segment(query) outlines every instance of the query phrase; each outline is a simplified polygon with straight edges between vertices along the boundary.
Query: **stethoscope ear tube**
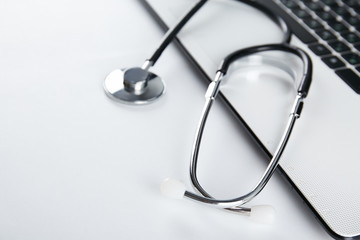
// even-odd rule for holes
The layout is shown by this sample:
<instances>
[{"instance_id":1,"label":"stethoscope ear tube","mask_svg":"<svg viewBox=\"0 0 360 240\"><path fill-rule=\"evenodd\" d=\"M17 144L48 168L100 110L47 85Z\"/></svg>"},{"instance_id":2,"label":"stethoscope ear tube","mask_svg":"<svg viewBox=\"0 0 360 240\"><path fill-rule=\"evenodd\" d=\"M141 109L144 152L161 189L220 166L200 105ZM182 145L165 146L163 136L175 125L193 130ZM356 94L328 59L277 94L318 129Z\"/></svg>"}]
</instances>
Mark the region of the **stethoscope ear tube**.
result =
<instances>
[{"instance_id":1,"label":"stethoscope ear tube","mask_svg":"<svg viewBox=\"0 0 360 240\"><path fill-rule=\"evenodd\" d=\"M165 36L163 38L162 42L153 54L148 60L149 61L154 65L160 56L166 48L173 40L179 32L185 25L193 16L207 1L208 0L201 0L195 4L190 10L190 11L185 14L173 28L167 31Z\"/></svg>"},{"instance_id":2,"label":"stethoscope ear tube","mask_svg":"<svg viewBox=\"0 0 360 240\"><path fill-rule=\"evenodd\" d=\"M282 44L271 44L269 45L262 45L248 48L237 51L229 55L222 62L214 80L210 84L206 93L206 101L199 122L192 151L190 166L190 175L193 186L200 194L198 194L185 190L181 188L185 197L189 199L219 208L235 212L246 213L251 212L251 209L242 206L250 201L261 192L270 179L277 166L288 141L295 123L300 116L303 105L303 99L307 94L310 87L312 70L311 61L309 57L305 52L298 48ZM197 178L197 167L198 155L205 124L213 102L217 95L222 79L225 75L231 63L239 58L252 54L272 50L288 52L296 55L301 58L304 65L303 70L303 74L298 87L298 93L293 104L285 130L272 158L262 177L253 189L249 192L237 198L220 200L214 198L203 189Z\"/></svg>"}]
</instances>

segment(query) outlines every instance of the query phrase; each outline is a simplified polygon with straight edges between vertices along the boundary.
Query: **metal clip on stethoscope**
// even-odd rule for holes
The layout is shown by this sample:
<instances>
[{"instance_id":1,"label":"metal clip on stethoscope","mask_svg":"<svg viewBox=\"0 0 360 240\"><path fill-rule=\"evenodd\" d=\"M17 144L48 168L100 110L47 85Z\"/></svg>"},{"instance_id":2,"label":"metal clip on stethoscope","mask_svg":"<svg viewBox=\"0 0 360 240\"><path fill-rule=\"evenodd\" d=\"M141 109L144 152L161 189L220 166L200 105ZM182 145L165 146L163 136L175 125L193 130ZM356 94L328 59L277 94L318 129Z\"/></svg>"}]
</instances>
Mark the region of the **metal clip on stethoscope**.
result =
<instances>
[{"instance_id":1,"label":"metal clip on stethoscope","mask_svg":"<svg viewBox=\"0 0 360 240\"><path fill-rule=\"evenodd\" d=\"M300 115L303 105L303 100L307 95L310 86L312 74L312 64L308 55L300 49L289 45L291 33L283 19L273 13L263 6L251 1L240 1L252 6L264 13L282 29L284 33L284 38L282 43L278 44L270 44L250 47L236 51L227 56L222 62L218 70L214 79L209 85L205 96L206 100L197 130L191 156L190 171L190 175L193 186L198 192L198 194L188 191L182 183L176 180L166 179L161 186L161 190L165 195L177 198L187 198L208 205L234 212L251 216L256 220L265 221L273 218L267 214L272 212L271 206L254 206L250 208L242 207L260 193L270 179L275 170L278 165L280 158L287 143L296 120ZM226 75L229 67L235 60L255 54L270 51L278 51L290 53L300 58L303 64L303 68L292 109L285 129L279 144L272 158L260 180L250 192L239 197L232 199L219 200L214 198L204 190L197 178L197 162L200 145L206 121L212 105L218 94L222 80ZM164 85L161 79L155 74L148 71L155 63L167 46L186 23L207 1L203 0L195 4L185 16L171 29L166 34L162 42L151 58L145 62L142 68L133 68L121 70L116 70L109 74L105 80L104 85L105 91L109 97L118 101L131 104L142 104L151 102L155 100L164 93Z\"/></svg>"}]
</instances>

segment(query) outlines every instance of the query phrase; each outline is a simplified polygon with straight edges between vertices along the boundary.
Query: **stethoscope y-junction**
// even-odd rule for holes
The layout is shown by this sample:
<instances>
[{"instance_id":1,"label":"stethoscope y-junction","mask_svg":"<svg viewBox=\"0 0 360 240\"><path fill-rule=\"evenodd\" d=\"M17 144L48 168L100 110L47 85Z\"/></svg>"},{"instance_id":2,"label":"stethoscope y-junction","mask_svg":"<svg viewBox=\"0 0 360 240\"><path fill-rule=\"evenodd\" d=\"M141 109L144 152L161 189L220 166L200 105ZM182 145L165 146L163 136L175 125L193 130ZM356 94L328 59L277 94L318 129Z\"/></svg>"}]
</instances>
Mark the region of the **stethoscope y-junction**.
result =
<instances>
[{"instance_id":1,"label":"stethoscope y-junction","mask_svg":"<svg viewBox=\"0 0 360 240\"><path fill-rule=\"evenodd\" d=\"M189 199L219 208L225 209L232 212L241 213L262 218L269 208L264 206L258 206L250 208L242 206L259 194L268 182L278 165L281 156L284 150L296 121L300 116L303 105L303 100L307 95L310 87L312 72L312 64L308 55L302 50L289 44L291 34L289 29L284 20L256 2L243 0L242 2L251 5L266 15L282 29L284 36L281 43L263 45L250 47L233 52L224 58L216 72L215 78L209 85L205 95L206 100L197 129L191 156L190 171L190 175L193 186L199 193L187 192L184 185L176 180L166 179L161 186L162 191L167 195L180 198L185 197ZM260 180L250 192L236 198L222 200L213 198L200 184L197 175L197 163L200 145L206 121L208 117L210 109L218 94L221 86L222 81L226 76L230 65L237 60L257 54L267 52L284 52L295 56L299 58L303 64L302 71L298 80L297 93L289 117L285 130L273 156ZM129 104L143 104L151 102L159 98L164 92L165 88L163 83L159 76L149 71L150 67L154 65L162 53L181 29L192 17L207 1L203 0L196 3L184 17L172 28L167 32L163 40L158 48L150 58L146 60L142 68L138 67L126 69L118 69L109 74L105 80L104 85L105 91L109 97L118 101Z\"/></svg>"}]
</instances>

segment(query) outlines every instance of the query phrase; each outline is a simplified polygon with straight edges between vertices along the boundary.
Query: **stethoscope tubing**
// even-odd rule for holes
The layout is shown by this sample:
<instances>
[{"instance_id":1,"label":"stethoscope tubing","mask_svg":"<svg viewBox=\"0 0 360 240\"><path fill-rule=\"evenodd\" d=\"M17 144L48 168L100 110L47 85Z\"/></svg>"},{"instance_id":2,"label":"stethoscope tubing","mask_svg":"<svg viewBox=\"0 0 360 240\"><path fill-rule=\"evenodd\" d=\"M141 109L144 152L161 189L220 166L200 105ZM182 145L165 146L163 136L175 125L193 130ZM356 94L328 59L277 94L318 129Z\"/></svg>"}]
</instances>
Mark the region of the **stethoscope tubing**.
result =
<instances>
[{"instance_id":1,"label":"stethoscope tubing","mask_svg":"<svg viewBox=\"0 0 360 240\"><path fill-rule=\"evenodd\" d=\"M207 1L208 0L200 0L181 18L180 19L177 24L175 24L172 28L167 31L163 38L163 39L158 47L154 52L151 57L146 60L152 64L150 65L154 65L168 45L174 40L179 32L185 25L194 15L197 11L198 12Z\"/></svg>"},{"instance_id":2,"label":"stethoscope tubing","mask_svg":"<svg viewBox=\"0 0 360 240\"><path fill-rule=\"evenodd\" d=\"M171 42L175 39L177 35L188 22L204 5L208 0L200 0L170 29L166 33L161 42L150 58L147 59L142 68L147 70L156 63L159 58L163 52ZM270 11L269 9L262 5L256 2L252 1L240 0L235 0L241 2L242 2L255 8L262 12L266 15L281 28L284 35L281 41L283 43L289 43L291 39L291 30L283 19L279 16Z\"/></svg>"},{"instance_id":3,"label":"stethoscope tubing","mask_svg":"<svg viewBox=\"0 0 360 240\"><path fill-rule=\"evenodd\" d=\"M263 45L251 47L236 51L226 57L221 64L214 79L210 84L205 95L206 100L203 108L197 129L191 155L190 170L190 175L193 186L201 195L186 191L185 190L184 197L206 204L236 212L246 212L250 210L242 207L242 206L258 195L268 182L273 174L277 166L290 137L293 128L296 121L300 116L303 105L303 100L307 95L311 83L312 69L312 64L310 58L305 52L298 48L290 46L286 44L270 44L266 45ZM197 166L198 156L204 129L211 108L219 91L222 79L226 74L229 67L232 62L239 58L247 56L256 53L265 52L268 51L282 51L291 53L301 58L303 65L303 72L298 89L298 93L295 98L289 118L281 139L272 158L260 180L251 191L237 198L220 200L221 199L215 199L203 189L197 178Z\"/></svg>"},{"instance_id":4,"label":"stethoscope tubing","mask_svg":"<svg viewBox=\"0 0 360 240\"><path fill-rule=\"evenodd\" d=\"M300 116L300 112L302 107L302 97L299 93L296 98L294 105L294 110L290 115L288 120L287 125L280 142L268 166L260 180L253 189L249 192L239 197L231 199L215 199L208 194L201 186L197 179L196 174L197 157L195 158L192 159L191 168L191 175L193 186L203 195L199 195L185 190L184 197L209 205L233 211L238 212L239 210L243 212L245 210L239 207L247 203L259 194L269 181L275 170L278 165L279 161L284 150L287 144L296 120ZM201 137L199 135L202 135L207 117L212 104L213 100L207 100L204 108L208 109L201 116L199 131L198 129L199 134L196 138L197 138L193 151L193 155L197 156L200 148Z\"/></svg>"}]
</instances>

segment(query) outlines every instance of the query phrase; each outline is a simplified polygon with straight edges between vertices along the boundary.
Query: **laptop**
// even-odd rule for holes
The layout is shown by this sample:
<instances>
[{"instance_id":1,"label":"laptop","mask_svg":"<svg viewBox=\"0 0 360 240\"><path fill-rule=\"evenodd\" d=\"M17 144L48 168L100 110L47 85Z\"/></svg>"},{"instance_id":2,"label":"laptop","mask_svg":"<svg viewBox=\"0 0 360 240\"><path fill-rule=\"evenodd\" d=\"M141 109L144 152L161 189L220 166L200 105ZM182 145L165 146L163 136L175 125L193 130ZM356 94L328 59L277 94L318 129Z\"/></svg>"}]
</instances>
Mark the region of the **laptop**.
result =
<instances>
[{"instance_id":1,"label":"laptop","mask_svg":"<svg viewBox=\"0 0 360 240\"><path fill-rule=\"evenodd\" d=\"M289 25L293 33L291 43L306 51L313 61L313 81L301 116L294 129L288 145L280 162L279 170L305 202L332 237L338 239L360 239L360 156L359 152L360 116L360 0L321 0L315 1L273 0L262 1L258 3L265 5L284 19ZM280 29L259 11L248 6L241 1L223 0L211 0L201 9L179 34L177 40L178 45L189 59L203 74L207 80L211 80L221 59L234 50L254 45L279 42L282 37ZM262 95L243 93L253 98L244 102L241 98L241 92L228 88L221 90L226 103L248 130L257 142L270 157L274 151L287 118L283 118L292 103L291 98L297 93L274 83L274 88L269 91L261 89ZM174 24L196 1L192 0L171 1L159 0L141 0L160 25L166 29ZM259 106L262 112L255 111ZM267 103L271 107L264 107ZM289 102L289 105L280 103Z\"/></svg>"}]
</instances>

